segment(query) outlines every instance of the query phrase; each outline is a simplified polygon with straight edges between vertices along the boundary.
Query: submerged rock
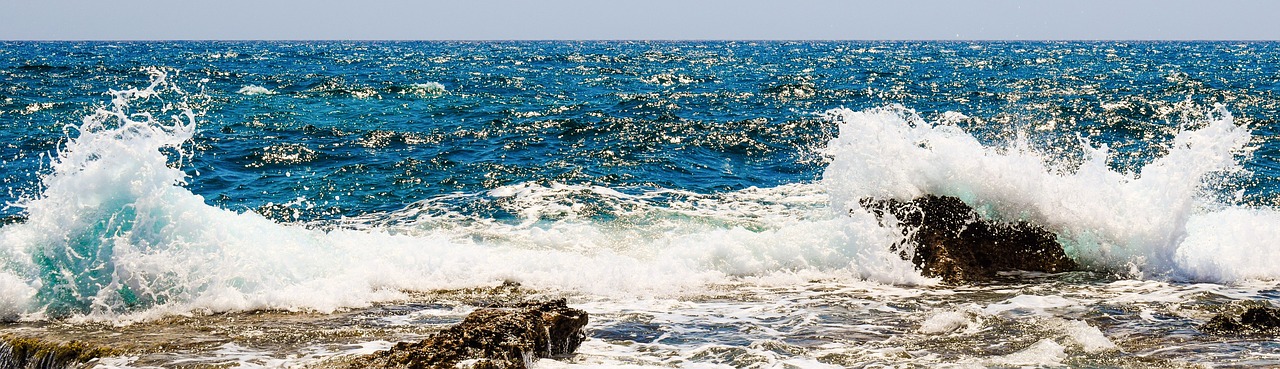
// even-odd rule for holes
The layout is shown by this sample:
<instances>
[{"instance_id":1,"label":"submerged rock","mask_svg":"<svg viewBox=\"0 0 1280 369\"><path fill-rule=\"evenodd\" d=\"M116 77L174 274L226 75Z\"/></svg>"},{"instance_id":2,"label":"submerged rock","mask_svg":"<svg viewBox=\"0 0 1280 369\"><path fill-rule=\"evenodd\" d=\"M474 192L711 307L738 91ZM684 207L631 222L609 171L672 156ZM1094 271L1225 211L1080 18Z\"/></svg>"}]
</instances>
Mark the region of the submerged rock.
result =
<instances>
[{"instance_id":1,"label":"submerged rock","mask_svg":"<svg viewBox=\"0 0 1280 369\"><path fill-rule=\"evenodd\" d=\"M981 218L974 209L955 197L926 195L907 202L894 199L861 199L860 204L883 222L889 214L898 221L903 233L904 239L890 247L904 259L912 261L925 277L939 277L950 284L990 280L1002 271L1064 272L1077 269L1078 265L1066 255L1054 234L1038 225L1023 221L1008 223Z\"/></svg>"},{"instance_id":2,"label":"submerged rock","mask_svg":"<svg viewBox=\"0 0 1280 369\"><path fill-rule=\"evenodd\" d=\"M495 308L478 310L470 314L460 323L417 343L401 342L388 350L380 351L356 360L348 368L446 368L527 369L539 358L556 358L571 355L586 337L582 329L587 324L588 314L584 311L567 307L564 299L545 302L526 303L510 308Z\"/></svg>"},{"instance_id":3,"label":"submerged rock","mask_svg":"<svg viewBox=\"0 0 1280 369\"><path fill-rule=\"evenodd\" d=\"M1280 332L1280 309L1268 307L1255 307L1249 308L1237 318L1226 313L1217 315L1199 328L1203 332L1224 335L1258 334L1265 333L1275 334Z\"/></svg>"}]
</instances>

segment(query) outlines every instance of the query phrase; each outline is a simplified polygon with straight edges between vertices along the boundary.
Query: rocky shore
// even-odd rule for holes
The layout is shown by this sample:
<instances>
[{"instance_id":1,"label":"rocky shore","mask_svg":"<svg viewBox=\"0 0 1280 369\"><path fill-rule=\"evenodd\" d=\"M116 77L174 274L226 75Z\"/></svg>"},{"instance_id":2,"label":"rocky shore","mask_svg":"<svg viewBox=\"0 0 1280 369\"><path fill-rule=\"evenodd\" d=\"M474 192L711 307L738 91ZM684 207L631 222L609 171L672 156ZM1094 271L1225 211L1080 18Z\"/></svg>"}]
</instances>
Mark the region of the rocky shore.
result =
<instances>
[{"instance_id":1,"label":"rocky shore","mask_svg":"<svg viewBox=\"0 0 1280 369\"><path fill-rule=\"evenodd\" d=\"M565 299L549 299L511 281L495 287L425 292L408 302L328 313L258 311L165 318L157 321L118 326L48 322L14 323L0 335L0 369L113 367L102 363L113 358L130 357L129 365L140 367L211 368L237 365L227 359L192 359L191 353L218 353L250 348L272 353L301 353L323 344L330 352L298 362L312 369L415 368L529 369L542 359L569 359L585 339L589 313L568 306ZM1004 272L1019 271L1058 273L1081 269L1066 254L1053 233L1040 226L1024 221L1006 222L982 217L979 212L954 197L928 195L907 201L892 199L862 199L860 211L868 211L884 224L901 230L901 239L888 247L927 276L939 278L950 284L991 284ZM1271 339L1280 332L1280 310L1265 303L1252 302L1231 306L1199 327L1205 341L1231 337ZM607 313L597 316L595 339L633 341L637 323L655 333L666 329L640 316L613 316ZM927 323L983 324L963 310L928 315ZM1010 353L998 350L965 353L977 356ZM242 362L269 367L267 359L250 359ZM922 335L918 344L931 345L937 337ZM1027 326L1010 326L1003 334L1015 334ZM847 363L839 357L821 357L830 363ZM413 314L424 311L449 311L445 315ZM1036 303L1016 295L1007 301ZM356 351L351 348L377 342L366 350ZM990 325L999 327L1003 318L991 318ZM1185 319L1198 322L1210 313ZM719 324L698 329L725 328ZM175 351L190 355L179 359ZM832 325L848 323L837 319ZM850 358L848 364L863 362ZM918 332L897 332L909 336Z\"/></svg>"},{"instance_id":2,"label":"rocky shore","mask_svg":"<svg viewBox=\"0 0 1280 369\"><path fill-rule=\"evenodd\" d=\"M1222 313L1215 316L1199 328L1202 332L1219 335L1273 335L1280 334L1280 309L1262 306L1254 306L1248 308L1241 314Z\"/></svg>"},{"instance_id":3,"label":"rocky shore","mask_svg":"<svg viewBox=\"0 0 1280 369\"><path fill-rule=\"evenodd\" d=\"M530 302L511 307L480 309L468 315L461 323L419 342L402 342L389 349L357 359L349 365L348 369L375 368L443 369L448 368L499 369L528 369L538 358L557 358L571 355L586 337L583 328L588 323L588 314L584 311L567 307L564 299L544 302Z\"/></svg>"},{"instance_id":4,"label":"rocky shore","mask_svg":"<svg viewBox=\"0 0 1280 369\"><path fill-rule=\"evenodd\" d=\"M587 316L585 312L567 307L563 301L521 287L518 283L506 282L496 286L410 293L410 300L334 312L250 311L163 317L159 319L121 324L83 322L75 323L56 320L8 323L0 331L0 369L126 367L203 369L236 366L238 362L275 368L277 360L293 361L289 355L310 356L290 365L321 369L345 368L358 360L369 360L372 350L389 348L379 345L401 342L402 347L409 347L447 331L487 330L493 334L515 332L499 330L512 324L546 329L545 339L529 338L533 348L519 348L532 354L531 360L546 357L559 358L569 354L582 342ZM482 355L458 358L467 363L484 363ZM461 355L468 355L467 348L482 347L462 345ZM483 333L465 333L472 337Z\"/></svg>"}]
</instances>

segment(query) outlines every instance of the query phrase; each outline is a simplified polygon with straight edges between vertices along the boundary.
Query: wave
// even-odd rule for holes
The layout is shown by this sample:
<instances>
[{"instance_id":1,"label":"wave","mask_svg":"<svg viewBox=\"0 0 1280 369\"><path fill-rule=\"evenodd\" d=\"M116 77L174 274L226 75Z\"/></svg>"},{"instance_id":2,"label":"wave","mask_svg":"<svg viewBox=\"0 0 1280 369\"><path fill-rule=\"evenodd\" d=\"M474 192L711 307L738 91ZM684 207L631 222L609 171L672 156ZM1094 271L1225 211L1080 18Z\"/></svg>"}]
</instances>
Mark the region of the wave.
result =
<instances>
[{"instance_id":1,"label":"wave","mask_svg":"<svg viewBox=\"0 0 1280 369\"><path fill-rule=\"evenodd\" d=\"M827 118L838 123L840 132L825 150L832 159L823 176L834 206L845 209L857 208L857 200L864 197L890 197L908 199L927 193L956 196L989 215L1010 220L1028 220L1047 226L1059 236L1070 256L1094 268L1142 277L1163 277L1185 280L1228 282L1243 279L1280 277L1280 270L1257 263L1280 255L1280 245L1272 231L1280 218L1274 209L1244 207L1219 201L1229 179L1243 171L1239 162L1249 151L1250 132L1237 124L1223 106L1214 107L1195 127L1184 127L1167 145L1167 153L1130 174L1110 168L1107 163L1112 156L1106 145L1094 147L1082 138L1081 161L1034 151L1024 136L1014 140L1006 147L986 146L956 126L926 122L910 109L897 106L859 111L843 109L828 111Z\"/></svg>"},{"instance_id":2,"label":"wave","mask_svg":"<svg viewBox=\"0 0 1280 369\"><path fill-rule=\"evenodd\" d=\"M86 118L51 163L39 196L20 203L27 220L0 228L0 317L14 319L61 317L116 321L154 318L170 314L268 309L329 311L406 298L405 292L468 287L515 281L535 289L618 297L699 294L727 283L793 284L816 280L867 280L897 284L933 283L887 248L899 235L857 208L857 200L867 196L909 198L928 193L956 196L994 217L1032 220L1054 229L1075 259L1098 269L1131 272L1136 276L1224 281L1280 277L1280 270L1264 263L1280 253L1280 217L1272 210L1224 205L1211 201L1217 174L1240 170L1237 162L1250 136L1220 107L1196 129L1184 129L1169 145L1167 154L1132 174L1107 167L1108 148L1084 146L1083 159L1073 165L1016 143L1004 149L985 145L955 126L929 123L905 107L828 111L825 116L841 130L824 151L829 160L821 181L712 194L658 188L644 190L552 183L521 183L481 193L447 195L411 204L400 210L312 224L280 224L257 213L219 209L184 187L187 177L181 169L197 118L185 103L165 103L155 111L136 111L134 104L149 101L182 101L183 92L166 81L165 72L153 69L150 86L113 92L112 103ZM459 210L482 203L514 218L515 222Z\"/></svg>"},{"instance_id":3,"label":"wave","mask_svg":"<svg viewBox=\"0 0 1280 369\"><path fill-rule=\"evenodd\" d=\"M511 280L534 288L604 295L662 295L696 293L705 287L742 278L869 278L898 283L921 282L908 264L881 248L893 234L878 228L870 215L853 220L825 213L825 205L807 210L775 204L812 199L812 186L796 186L723 195L673 194L669 189L651 197L687 199L676 202L648 200L602 187L521 185L506 187L474 196L519 208L526 222L509 224L481 218L450 219L441 227L430 200L396 213L347 220L345 225L329 228L277 223L253 212L236 212L208 205L204 199L184 188L186 176L174 163L195 131L195 113L178 103L157 114L135 112L129 104L155 95L180 93L165 81L164 72L154 71L150 87L115 92L112 104L84 120L78 135L60 150L43 182L41 195L22 204L28 220L0 228L0 292L6 292L0 308L6 316L30 319L73 316L94 320L148 319L169 314L265 309L328 311L406 297L402 291L469 287ZM636 205L626 220L604 220L565 216L603 201ZM767 216L756 211L819 211L815 217ZM173 114L169 122L152 117ZM771 197L772 206L755 197Z\"/></svg>"}]
</instances>

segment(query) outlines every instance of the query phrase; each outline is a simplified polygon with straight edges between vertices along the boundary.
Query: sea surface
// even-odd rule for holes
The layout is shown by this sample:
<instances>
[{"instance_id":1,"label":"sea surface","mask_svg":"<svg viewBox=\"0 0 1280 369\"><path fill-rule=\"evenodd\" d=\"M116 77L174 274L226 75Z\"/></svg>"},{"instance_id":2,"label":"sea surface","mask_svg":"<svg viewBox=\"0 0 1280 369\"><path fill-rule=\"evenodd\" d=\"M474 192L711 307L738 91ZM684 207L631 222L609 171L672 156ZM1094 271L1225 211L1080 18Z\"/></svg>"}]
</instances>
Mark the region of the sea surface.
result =
<instances>
[{"instance_id":1,"label":"sea surface","mask_svg":"<svg viewBox=\"0 0 1280 369\"><path fill-rule=\"evenodd\" d=\"M1280 302L1280 42L0 42L0 311L0 333L141 347L130 354L99 360L97 367L322 367L328 362L422 336L457 321L488 300L560 296L591 314L587 341L575 357L537 362L539 368L1149 367L1280 366L1280 339L1206 335L1197 327L1217 313ZM994 283L954 286L924 277L889 247L901 236L857 205L865 197L910 199L925 194L956 196L991 218L1045 225L1085 271L1057 274L1013 273Z\"/></svg>"}]
</instances>

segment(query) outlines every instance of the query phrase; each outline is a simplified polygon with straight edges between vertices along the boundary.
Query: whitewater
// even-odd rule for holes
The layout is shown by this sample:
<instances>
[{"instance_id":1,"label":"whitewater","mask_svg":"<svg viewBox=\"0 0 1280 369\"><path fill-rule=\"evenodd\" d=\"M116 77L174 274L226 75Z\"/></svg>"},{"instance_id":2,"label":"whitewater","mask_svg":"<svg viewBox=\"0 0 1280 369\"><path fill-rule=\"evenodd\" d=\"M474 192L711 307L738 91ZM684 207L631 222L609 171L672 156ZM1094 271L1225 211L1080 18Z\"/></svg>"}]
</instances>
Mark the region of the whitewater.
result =
<instances>
[{"instance_id":1,"label":"whitewater","mask_svg":"<svg viewBox=\"0 0 1280 369\"><path fill-rule=\"evenodd\" d=\"M211 44L163 51L189 56L203 49L246 48L237 58L280 63L358 65L380 50L520 49L490 59L413 55L445 66L481 68L459 80L421 81L427 67L405 71L416 80L381 84L301 73L316 82L229 75L169 66L126 67L127 82L100 87L99 101L67 102L50 114L79 122L17 133L17 137L58 137L6 160L10 218L0 230L0 313L12 330L48 336L164 333L163 340L193 340L168 352L101 359L98 367L236 366L241 367L324 367L327 360L386 347L460 320L484 299L510 295L563 297L593 315L586 343L572 359L540 361L538 367L862 367L883 365L984 367L1268 365L1280 359L1274 340L1207 337L1194 328L1217 312L1251 304L1274 304L1280 252L1280 214L1273 209L1269 122L1262 118L1274 105L1239 111L1239 101L1272 103L1271 89L1228 101L1119 96L1126 104L1090 106L1091 114L1072 118L993 114L981 103L941 110L931 98L888 95L842 95L807 64L783 73L742 61L733 53L753 50L816 59L863 55L876 44L391 44ZM1084 271L1053 275L1013 273L997 283L953 287L925 277L890 248L903 234L860 208L863 197L909 199L927 194L955 196L991 219L1027 221L1047 227ZM997 69L981 61L1040 60L1006 53L1093 49L1105 56L1132 44L924 44L907 49L979 53L962 61L979 71ZM747 93L733 92L742 69L800 75ZM578 101L549 82L566 74L596 82L584 89L610 101ZM790 118L751 117L754 98L787 107ZM1173 72L1158 78L1196 96L1199 79ZM51 75L74 73L53 67L5 69L11 85L20 84L18 72ZM226 334L199 338L169 330L182 324L223 329ZM271 343L316 324L339 333ZM870 102L862 107L829 106L823 95ZM3 118L22 126L17 113L16 99L7 97ZM1151 44L1136 48L1218 47L1231 51L1233 45ZM1125 128L1089 128L1081 121L1114 119ZM1110 85L1058 87L1070 94L1089 94ZM314 55L322 61L279 61L291 53ZM645 68L666 64L686 66L670 75ZM476 102L495 99L512 106L490 110ZM895 74L851 72L861 78L894 78ZM468 91L466 80L497 86ZM524 98L537 100L538 109L523 109ZM895 76L919 81L910 71Z\"/></svg>"}]
</instances>

